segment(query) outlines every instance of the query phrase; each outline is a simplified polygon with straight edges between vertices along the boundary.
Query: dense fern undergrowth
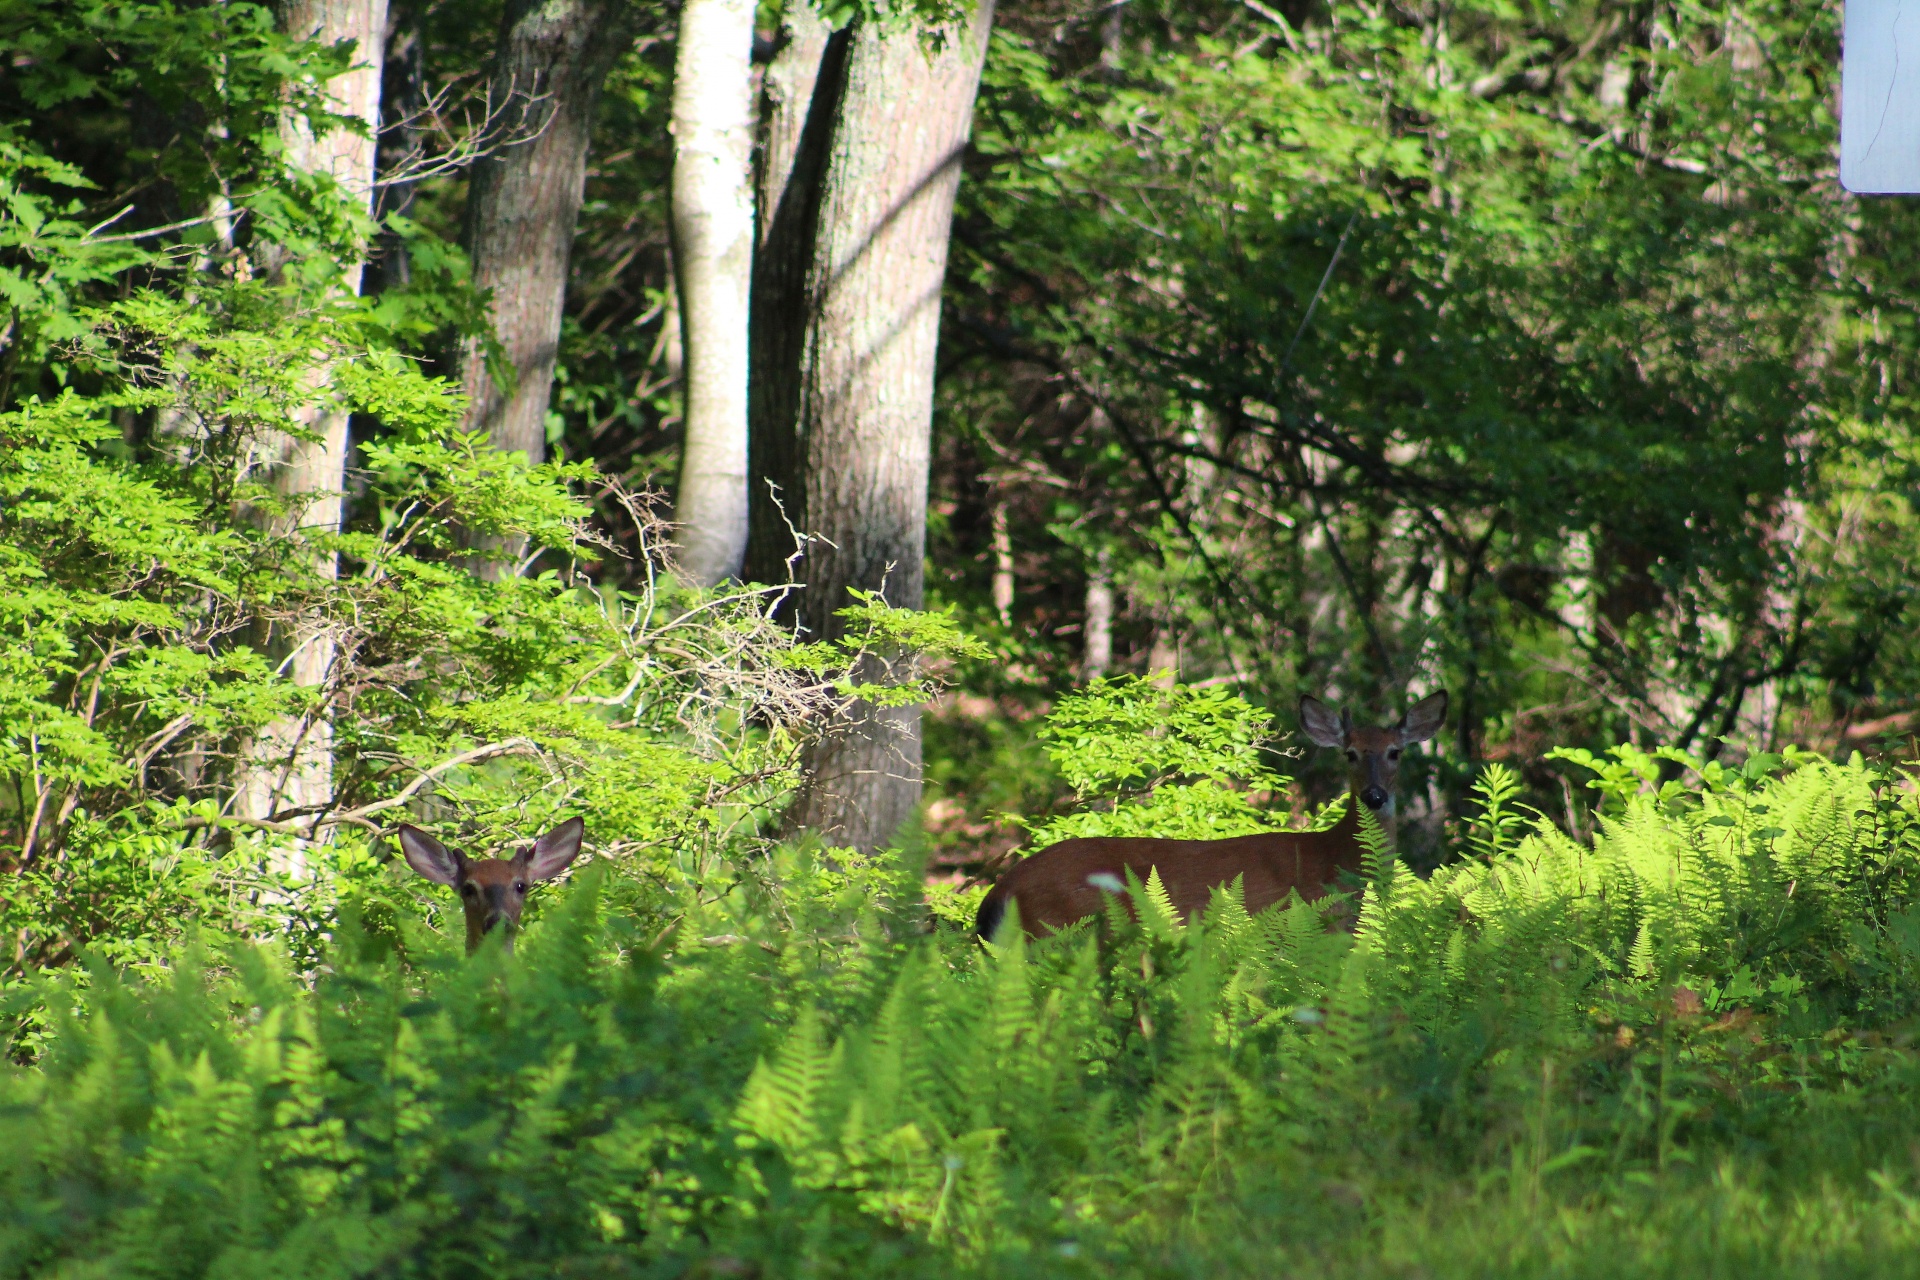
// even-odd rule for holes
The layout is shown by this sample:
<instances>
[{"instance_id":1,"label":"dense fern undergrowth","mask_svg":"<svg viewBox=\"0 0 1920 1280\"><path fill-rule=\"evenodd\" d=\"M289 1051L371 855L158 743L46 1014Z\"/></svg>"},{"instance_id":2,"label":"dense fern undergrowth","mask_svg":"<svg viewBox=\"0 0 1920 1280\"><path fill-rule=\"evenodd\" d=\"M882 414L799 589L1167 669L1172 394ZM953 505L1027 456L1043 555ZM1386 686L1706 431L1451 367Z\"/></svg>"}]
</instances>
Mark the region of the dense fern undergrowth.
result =
<instances>
[{"instance_id":1,"label":"dense fern undergrowth","mask_svg":"<svg viewBox=\"0 0 1920 1280\"><path fill-rule=\"evenodd\" d=\"M1251 918L1228 891L1199 922L1180 924L1151 880L1125 910L1054 939L981 948L957 922L966 903L923 893L902 860L774 850L760 878L728 892L663 895L605 859L551 894L512 956L490 946L471 959L407 901L394 872L332 868L332 913L310 955L210 931L133 970L104 959L15 989L16 1059L0 1085L0 1273L68 1276L1041 1275L1894 1275L1920 1272L1919 827L1904 776L1863 761L1763 757L1737 773L1703 761L1663 784L1658 759L1625 749L1595 760L1603 808L1590 844L1507 810L1498 772L1482 781L1483 812L1460 859L1424 880L1376 856L1354 934L1326 930L1319 906L1295 902Z\"/></svg>"}]
</instances>

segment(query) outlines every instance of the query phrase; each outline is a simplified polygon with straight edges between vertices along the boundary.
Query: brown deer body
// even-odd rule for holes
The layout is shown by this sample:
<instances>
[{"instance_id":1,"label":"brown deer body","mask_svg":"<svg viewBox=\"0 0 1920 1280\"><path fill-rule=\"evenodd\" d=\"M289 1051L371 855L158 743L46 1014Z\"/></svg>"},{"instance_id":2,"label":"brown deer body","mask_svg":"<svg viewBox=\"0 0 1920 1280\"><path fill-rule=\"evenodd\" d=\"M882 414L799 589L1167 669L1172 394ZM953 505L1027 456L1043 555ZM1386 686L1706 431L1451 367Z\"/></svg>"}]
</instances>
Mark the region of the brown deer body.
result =
<instances>
[{"instance_id":1,"label":"brown deer body","mask_svg":"<svg viewBox=\"0 0 1920 1280\"><path fill-rule=\"evenodd\" d=\"M463 853L449 849L429 833L404 823L398 830L399 841L409 866L428 880L455 888L461 899L466 919L468 953L478 950L488 932L502 928L504 949L511 951L528 891L532 883L552 878L565 869L580 852L584 831L584 821L577 817L560 824L511 858L469 859Z\"/></svg>"},{"instance_id":2,"label":"brown deer body","mask_svg":"<svg viewBox=\"0 0 1920 1280\"><path fill-rule=\"evenodd\" d=\"M1037 937L1103 911L1110 896L1124 891L1128 872L1143 884L1157 868L1162 886L1183 918L1192 918L1209 904L1214 888L1242 879L1247 911L1258 912L1296 891L1303 900L1319 899L1344 870L1358 872L1362 864L1359 811L1362 804L1377 816L1391 839L1394 827L1394 785L1403 748L1433 736L1443 724L1448 697L1443 690L1416 703L1394 725L1378 728L1355 727L1347 713L1337 715L1317 699L1302 697L1299 711L1306 735L1318 745L1344 750L1349 760L1351 802L1339 824L1320 832L1274 832L1208 841L1142 838L1086 837L1066 840L1038 852L1004 875L983 900L975 926L981 938L991 940L1010 904L1016 905L1024 931Z\"/></svg>"}]
</instances>

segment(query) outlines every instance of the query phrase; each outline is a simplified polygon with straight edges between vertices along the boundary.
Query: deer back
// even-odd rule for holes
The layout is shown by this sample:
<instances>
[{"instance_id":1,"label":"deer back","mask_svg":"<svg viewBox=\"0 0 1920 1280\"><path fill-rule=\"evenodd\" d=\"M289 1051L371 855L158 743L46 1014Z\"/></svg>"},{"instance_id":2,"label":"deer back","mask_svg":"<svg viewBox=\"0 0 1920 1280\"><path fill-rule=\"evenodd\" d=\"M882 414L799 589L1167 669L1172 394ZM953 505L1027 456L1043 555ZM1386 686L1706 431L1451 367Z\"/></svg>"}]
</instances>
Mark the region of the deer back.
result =
<instances>
[{"instance_id":1,"label":"deer back","mask_svg":"<svg viewBox=\"0 0 1920 1280\"><path fill-rule=\"evenodd\" d=\"M1444 689L1419 700L1391 724L1374 727L1356 725L1351 716L1307 695L1298 704L1302 729L1314 744L1343 752L1348 763L1350 805L1346 814L1334 828L1319 832L1275 832L1208 841L1102 837L1072 838L1044 849L1006 873L984 899L975 925L981 937L991 938L1010 904L1017 905L1023 928L1037 936L1102 911L1109 895L1124 891L1128 873L1144 883L1154 871L1181 917L1190 919L1209 904L1214 889L1242 879L1248 912L1257 912L1296 892L1304 901L1320 898L1342 870L1358 871L1363 864L1359 812L1363 806L1375 814L1391 842L1396 778L1405 748L1432 737L1444 722L1448 699Z\"/></svg>"},{"instance_id":2,"label":"deer back","mask_svg":"<svg viewBox=\"0 0 1920 1280\"><path fill-rule=\"evenodd\" d=\"M1143 884L1156 869L1170 900L1183 919L1191 919L1209 905L1214 888L1242 880L1247 911L1256 912L1281 901L1292 891L1308 902L1324 895L1343 870L1359 871L1364 851L1357 841L1358 824L1351 812L1336 828L1319 832L1271 832L1211 841L1140 838L1089 837L1066 840L1042 850L1005 874L983 902L977 926L982 937L991 937L1010 903L1017 904L1022 927L1036 937L1102 911L1110 897L1124 888L1129 872Z\"/></svg>"}]
</instances>

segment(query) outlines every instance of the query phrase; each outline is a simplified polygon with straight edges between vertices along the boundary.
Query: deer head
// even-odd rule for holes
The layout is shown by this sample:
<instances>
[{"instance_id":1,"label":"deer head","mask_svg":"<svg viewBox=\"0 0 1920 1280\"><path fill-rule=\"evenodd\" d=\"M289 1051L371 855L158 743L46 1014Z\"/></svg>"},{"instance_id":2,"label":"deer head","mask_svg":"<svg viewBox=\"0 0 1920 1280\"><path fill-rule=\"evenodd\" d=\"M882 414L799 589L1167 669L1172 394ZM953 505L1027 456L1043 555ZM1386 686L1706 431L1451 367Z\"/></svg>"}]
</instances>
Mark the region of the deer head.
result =
<instances>
[{"instance_id":1,"label":"deer head","mask_svg":"<svg viewBox=\"0 0 1920 1280\"><path fill-rule=\"evenodd\" d=\"M425 878L454 888L460 896L465 913L469 954L478 948L488 932L504 925L504 946L510 951L531 884L555 877L579 855L585 822L577 816L562 823L510 858L472 859L446 847L431 834L405 823L398 830L400 846L410 867Z\"/></svg>"},{"instance_id":2,"label":"deer head","mask_svg":"<svg viewBox=\"0 0 1920 1280\"><path fill-rule=\"evenodd\" d=\"M1321 746L1344 751L1349 763L1350 791L1357 801L1368 806L1390 830L1394 814L1397 773L1404 748L1435 736L1444 723L1448 702L1448 694L1443 689L1416 702L1394 724L1384 727L1356 727L1348 710L1336 713L1324 703L1307 695L1300 699L1300 719L1307 738Z\"/></svg>"}]
</instances>

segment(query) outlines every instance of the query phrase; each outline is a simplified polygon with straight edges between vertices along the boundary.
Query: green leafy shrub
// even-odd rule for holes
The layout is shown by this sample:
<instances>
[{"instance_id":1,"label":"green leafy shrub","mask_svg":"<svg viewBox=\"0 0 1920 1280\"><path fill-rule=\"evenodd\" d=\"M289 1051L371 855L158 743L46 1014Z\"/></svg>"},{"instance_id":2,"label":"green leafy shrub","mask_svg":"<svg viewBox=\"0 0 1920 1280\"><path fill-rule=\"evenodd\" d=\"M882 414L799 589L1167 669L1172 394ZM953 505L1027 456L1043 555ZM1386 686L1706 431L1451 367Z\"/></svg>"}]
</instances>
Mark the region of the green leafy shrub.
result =
<instances>
[{"instance_id":1,"label":"green leafy shrub","mask_svg":"<svg viewBox=\"0 0 1920 1280\"><path fill-rule=\"evenodd\" d=\"M1097 679L1088 688L1064 696L1039 734L1054 765L1082 803L1080 811L1028 826L1036 849L1069 837L1150 835L1200 839L1246 834L1285 826L1285 815L1273 815L1255 803L1256 796L1281 791L1290 780L1274 772L1265 761L1268 716L1225 689L1159 685L1136 676Z\"/></svg>"},{"instance_id":2,"label":"green leafy shrub","mask_svg":"<svg viewBox=\"0 0 1920 1280\"><path fill-rule=\"evenodd\" d=\"M633 590L602 588L593 571L612 552L577 491L594 478L587 464L528 464L460 431L454 390L378 344L359 310L274 284L212 282L190 303L148 292L92 313L71 347L78 388L0 416L0 821L17 879L0 897L15 932L13 975L70 959L77 945L98 938L122 962L163 955L189 920L256 935L293 933L304 957L343 894L382 898L369 920L422 913L407 893L373 892L385 824L409 817L472 849L495 847L575 812L589 813L593 851L621 866L632 906L766 874L767 829L792 790L803 740L855 697L898 704L933 691L925 660L975 651L947 617L892 609L876 597L849 601L847 634L831 644L805 644L772 617L781 587L694 592L671 577L664 527L641 498L610 490L631 514L644 558ZM322 409L350 410L366 423L355 517L342 532L303 527L304 499L280 492L254 462ZM270 812L240 807L248 781L307 767L300 742L325 741L330 801L305 806L273 787ZM535 568L496 580L476 572L465 547L474 538L524 542ZM318 644L331 656L318 682L295 680L284 655Z\"/></svg>"}]
</instances>

